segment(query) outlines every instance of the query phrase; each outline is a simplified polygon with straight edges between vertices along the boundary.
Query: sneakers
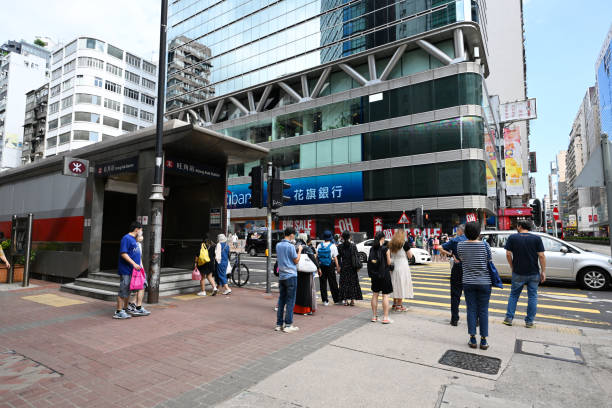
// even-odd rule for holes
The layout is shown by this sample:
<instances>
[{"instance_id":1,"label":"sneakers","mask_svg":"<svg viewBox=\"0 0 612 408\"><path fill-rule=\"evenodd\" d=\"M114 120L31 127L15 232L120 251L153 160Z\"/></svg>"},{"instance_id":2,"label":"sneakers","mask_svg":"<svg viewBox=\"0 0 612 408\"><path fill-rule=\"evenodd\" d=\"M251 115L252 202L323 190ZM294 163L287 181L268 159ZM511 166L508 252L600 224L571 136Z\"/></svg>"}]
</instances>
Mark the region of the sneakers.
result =
<instances>
[{"instance_id":1,"label":"sneakers","mask_svg":"<svg viewBox=\"0 0 612 408\"><path fill-rule=\"evenodd\" d=\"M458 320L451 320L450 323L451 326L458 326Z\"/></svg>"},{"instance_id":2,"label":"sneakers","mask_svg":"<svg viewBox=\"0 0 612 408\"><path fill-rule=\"evenodd\" d=\"M134 310L136 310L136 304L134 303L128 303L127 312L130 313Z\"/></svg>"},{"instance_id":3,"label":"sneakers","mask_svg":"<svg viewBox=\"0 0 612 408\"><path fill-rule=\"evenodd\" d=\"M485 350L487 350L489 348L489 344L488 344L486 339L485 337L481 337L480 348L480 349Z\"/></svg>"},{"instance_id":4,"label":"sneakers","mask_svg":"<svg viewBox=\"0 0 612 408\"><path fill-rule=\"evenodd\" d=\"M232 293L233 292L229 289L227 290L226 290L221 294L225 295L228 295Z\"/></svg>"},{"instance_id":5,"label":"sneakers","mask_svg":"<svg viewBox=\"0 0 612 408\"><path fill-rule=\"evenodd\" d=\"M282 331L283 330L283 326L277 325L274 330L278 332L278 331Z\"/></svg>"},{"instance_id":6,"label":"sneakers","mask_svg":"<svg viewBox=\"0 0 612 408\"><path fill-rule=\"evenodd\" d=\"M206 292L204 291L200 291L202 292L198 292L197 295L198 296L204 297L207 296Z\"/></svg>"},{"instance_id":7,"label":"sneakers","mask_svg":"<svg viewBox=\"0 0 612 408\"><path fill-rule=\"evenodd\" d=\"M290 326L286 326L281 330L286 333L291 333L299 330L299 327L292 325L288 325Z\"/></svg>"},{"instance_id":8,"label":"sneakers","mask_svg":"<svg viewBox=\"0 0 612 408\"><path fill-rule=\"evenodd\" d=\"M468 342L469 347L474 349L477 348L477 344L476 337L474 336L470 336L470 338Z\"/></svg>"},{"instance_id":9,"label":"sneakers","mask_svg":"<svg viewBox=\"0 0 612 408\"><path fill-rule=\"evenodd\" d=\"M512 319L506 318L505 318L502 323L505 325L510 326L514 325L513 324Z\"/></svg>"},{"instance_id":10,"label":"sneakers","mask_svg":"<svg viewBox=\"0 0 612 408\"><path fill-rule=\"evenodd\" d=\"M324 301L323 304L325 306L329 306L329 302L328 301Z\"/></svg>"},{"instance_id":11,"label":"sneakers","mask_svg":"<svg viewBox=\"0 0 612 408\"><path fill-rule=\"evenodd\" d=\"M141 309L136 308L132 311L128 312L133 316L146 316L150 315L150 311L147 310L143 307L139 308Z\"/></svg>"},{"instance_id":12,"label":"sneakers","mask_svg":"<svg viewBox=\"0 0 612 408\"><path fill-rule=\"evenodd\" d=\"M119 310L121 311L116 311L114 315L113 316L114 319L127 319L132 317L124 310Z\"/></svg>"},{"instance_id":13,"label":"sneakers","mask_svg":"<svg viewBox=\"0 0 612 408\"><path fill-rule=\"evenodd\" d=\"M213 290L211 295L214 296L218 293L218 288L215 287Z\"/></svg>"},{"instance_id":14,"label":"sneakers","mask_svg":"<svg viewBox=\"0 0 612 408\"><path fill-rule=\"evenodd\" d=\"M535 327L535 323L533 322L526 322L525 325L526 328L533 328Z\"/></svg>"}]
</instances>

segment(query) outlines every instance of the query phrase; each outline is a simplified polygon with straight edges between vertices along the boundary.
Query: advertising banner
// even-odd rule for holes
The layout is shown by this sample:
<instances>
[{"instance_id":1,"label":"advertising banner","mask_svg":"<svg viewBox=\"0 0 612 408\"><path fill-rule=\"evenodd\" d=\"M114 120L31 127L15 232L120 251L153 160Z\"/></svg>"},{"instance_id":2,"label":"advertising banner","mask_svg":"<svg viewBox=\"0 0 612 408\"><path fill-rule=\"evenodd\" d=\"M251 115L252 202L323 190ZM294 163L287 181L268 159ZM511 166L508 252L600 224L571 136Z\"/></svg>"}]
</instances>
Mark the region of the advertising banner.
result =
<instances>
[{"instance_id":1,"label":"advertising banner","mask_svg":"<svg viewBox=\"0 0 612 408\"><path fill-rule=\"evenodd\" d=\"M314 219L297 219L293 220L284 220L280 221L280 229L284 230L285 228L289 227L293 227L297 233L305 233L315 240L316 236L316 223Z\"/></svg>"},{"instance_id":2,"label":"advertising banner","mask_svg":"<svg viewBox=\"0 0 612 408\"><path fill-rule=\"evenodd\" d=\"M491 142L491 137L489 137L489 134L485 133L484 137L485 141L485 152L487 156L489 161L494 168L497 168L497 163L494 146ZM486 168L487 195L487 196L492 197L496 197L496 182L495 175L487 165Z\"/></svg>"},{"instance_id":3,"label":"advertising banner","mask_svg":"<svg viewBox=\"0 0 612 408\"><path fill-rule=\"evenodd\" d=\"M523 195L522 174L523 172L521 156L521 147L520 130L518 127L504 128L505 159L506 175L506 190L508 195Z\"/></svg>"},{"instance_id":4,"label":"advertising banner","mask_svg":"<svg viewBox=\"0 0 612 408\"><path fill-rule=\"evenodd\" d=\"M499 109L501 122L528 120L537 118L536 102L535 98L525 100L512 102L501 104Z\"/></svg>"},{"instance_id":5,"label":"advertising banner","mask_svg":"<svg viewBox=\"0 0 612 408\"><path fill-rule=\"evenodd\" d=\"M345 231L354 232L360 232L359 226L360 224L358 217L352 217L348 218L336 218L334 226L334 234L341 234Z\"/></svg>"}]
</instances>

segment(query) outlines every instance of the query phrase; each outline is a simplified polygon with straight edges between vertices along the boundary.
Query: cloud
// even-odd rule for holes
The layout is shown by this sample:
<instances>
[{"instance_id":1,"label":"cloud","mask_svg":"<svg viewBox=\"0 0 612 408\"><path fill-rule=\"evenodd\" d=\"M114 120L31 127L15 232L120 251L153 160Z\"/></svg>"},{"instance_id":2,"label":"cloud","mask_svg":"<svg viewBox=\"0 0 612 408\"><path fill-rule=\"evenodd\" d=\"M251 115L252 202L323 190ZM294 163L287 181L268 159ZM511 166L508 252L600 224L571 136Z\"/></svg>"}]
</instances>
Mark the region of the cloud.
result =
<instances>
[{"instance_id":1,"label":"cloud","mask_svg":"<svg viewBox=\"0 0 612 408\"><path fill-rule=\"evenodd\" d=\"M66 43L79 36L92 36L148 59L157 60L159 40L160 0L108 0L102 1L80 0L28 0L7 2L3 9L3 23L0 27L0 42L23 39L32 43L36 35L49 37L55 41Z\"/></svg>"}]
</instances>

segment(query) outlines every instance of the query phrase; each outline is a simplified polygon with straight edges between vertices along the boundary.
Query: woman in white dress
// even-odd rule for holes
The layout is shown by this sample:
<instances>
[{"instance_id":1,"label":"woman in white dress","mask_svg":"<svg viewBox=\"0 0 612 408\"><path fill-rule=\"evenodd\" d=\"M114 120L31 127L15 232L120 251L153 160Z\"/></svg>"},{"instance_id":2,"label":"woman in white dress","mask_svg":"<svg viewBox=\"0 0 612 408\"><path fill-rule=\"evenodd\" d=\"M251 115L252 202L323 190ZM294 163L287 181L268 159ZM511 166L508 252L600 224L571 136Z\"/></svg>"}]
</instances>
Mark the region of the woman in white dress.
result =
<instances>
[{"instance_id":1,"label":"woman in white dress","mask_svg":"<svg viewBox=\"0 0 612 408\"><path fill-rule=\"evenodd\" d=\"M414 298L413 287L408 259L413 257L408 243L405 238L405 232L399 229L394 235L389 245L392 262L394 266L391 275L393 290L392 296L393 300L393 310L397 312L403 312L407 310L403 305L403 299L410 299Z\"/></svg>"}]
</instances>

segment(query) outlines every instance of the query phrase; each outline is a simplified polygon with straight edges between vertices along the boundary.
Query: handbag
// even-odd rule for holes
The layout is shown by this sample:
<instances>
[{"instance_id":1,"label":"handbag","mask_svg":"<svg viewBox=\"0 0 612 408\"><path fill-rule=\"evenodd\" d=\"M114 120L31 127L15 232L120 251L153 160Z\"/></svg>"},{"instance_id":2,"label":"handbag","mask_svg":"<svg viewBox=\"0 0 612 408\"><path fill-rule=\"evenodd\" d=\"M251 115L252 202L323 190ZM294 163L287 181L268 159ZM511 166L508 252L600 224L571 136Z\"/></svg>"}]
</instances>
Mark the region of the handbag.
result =
<instances>
[{"instance_id":1,"label":"handbag","mask_svg":"<svg viewBox=\"0 0 612 408\"><path fill-rule=\"evenodd\" d=\"M198 280L198 281L202 279L201 273L200 272L197 267L195 267L192 273L192 280Z\"/></svg>"},{"instance_id":2,"label":"handbag","mask_svg":"<svg viewBox=\"0 0 612 408\"><path fill-rule=\"evenodd\" d=\"M210 257L206 246L204 243L201 245L201 249L198 258L198 266L200 266L206 263L210 262Z\"/></svg>"},{"instance_id":3,"label":"handbag","mask_svg":"<svg viewBox=\"0 0 612 408\"><path fill-rule=\"evenodd\" d=\"M318 269L314 262L313 262L307 254L302 253L299 260L297 267L298 272L309 273L313 273L317 271Z\"/></svg>"},{"instance_id":4,"label":"handbag","mask_svg":"<svg viewBox=\"0 0 612 408\"><path fill-rule=\"evenodd\" d=\"M351 243L350 251L351 249L351 257L352 267L356 270L360 270L363 266L360 258L359 257L357 249L355 245Z\"/></svg>"},{"instance_id":5,"label":"handbag","mask_svg":"<svg viewBox=\"0 0 612 408\"><path fill-rule=\"evenodd\" d=\"M142 290L144 287L145 279L145 275L143 267L139 270L138 270L134 268L132 271L131 279L130 284L130 290Z\"/></svg>"},{"instance_id":6,"label":"handbag","mask_svg":"<svg viewBox=\"0 0 612 408\"><path fill-rule=\"evenodd\" d=\"M497 287L498 288L503 289L503 284L498 272L492 260L487 261L487 268L490 276L491 282L493 287ZM491 253L489 248L487 244L485 244L487 249L488 256L491 257Z\"/></svg>"}]
</instances>

